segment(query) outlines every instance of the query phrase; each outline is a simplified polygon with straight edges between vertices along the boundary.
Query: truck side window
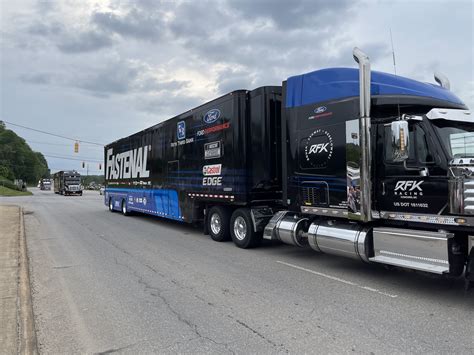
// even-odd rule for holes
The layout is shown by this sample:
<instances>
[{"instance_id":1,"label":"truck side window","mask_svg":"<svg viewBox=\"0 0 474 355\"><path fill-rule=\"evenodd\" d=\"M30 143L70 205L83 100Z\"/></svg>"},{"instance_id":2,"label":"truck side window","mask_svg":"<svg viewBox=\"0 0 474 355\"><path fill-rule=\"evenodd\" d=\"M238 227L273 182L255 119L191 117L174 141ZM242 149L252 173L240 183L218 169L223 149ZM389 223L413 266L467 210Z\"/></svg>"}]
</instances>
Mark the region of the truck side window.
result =
<instances>
[{"instance_id":1,"label":"truck side window","mask_svg":"<svg viewBox=\"0 0 474 355\"><path fill-rule=\"evenodd\" d=\"M409 127L409 138L410 142L409 151L409 156L406 164L424 164L434 162L433 157L429 150L428 144L427 140L426 135L422 127L417 124L411 124ZM393 156L391 140L391 130L390 126L385 126L384 131L384 152L385 150L384 158L385 162L389 164L402 164L393 161L392 158Z\"/></svg>"}]
</instances>

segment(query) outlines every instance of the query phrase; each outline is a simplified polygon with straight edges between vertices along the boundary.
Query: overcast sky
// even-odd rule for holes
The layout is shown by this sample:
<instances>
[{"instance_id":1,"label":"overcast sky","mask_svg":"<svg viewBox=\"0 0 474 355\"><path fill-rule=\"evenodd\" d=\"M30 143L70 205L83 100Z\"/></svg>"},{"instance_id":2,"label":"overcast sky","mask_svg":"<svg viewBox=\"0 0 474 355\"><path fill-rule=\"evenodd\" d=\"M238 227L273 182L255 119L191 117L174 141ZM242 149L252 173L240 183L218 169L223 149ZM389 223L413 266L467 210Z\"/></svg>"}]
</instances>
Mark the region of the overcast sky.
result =
<instances>
[{"instance_id":1,"label":"overcast sky","mask_svg":"<svg viewBox=\"0 0 474 355\"><path fill-rule=\"evenodd\" d=\"M157 123L232 90L253 88L264 85L280 85L287 77L327 67L341 66L357 67L352 58L352 48L357 45L371 57L372 69L394 73L389 33L392 29L398 74L422 81L433 82L433 72L439 70L449 77L452 89L470 108L474 108L474 85L473 2L469 0L439 1L366 1L346 0L260 1L256 0L224 1L175 1L141 0L131 1L68 0L46 1L0 0L1 102L0 119L88 141L107 143ZM50 155L85 157L91 160L102 160L103 154L101 147L81 144L79 154L73 154L73 142L6 125L26 139L34 150ZM80 168L81 162L47 157L51 170ZM97 173L98 163L90 162L90 172Z\"/></svg>"}]
</instances>

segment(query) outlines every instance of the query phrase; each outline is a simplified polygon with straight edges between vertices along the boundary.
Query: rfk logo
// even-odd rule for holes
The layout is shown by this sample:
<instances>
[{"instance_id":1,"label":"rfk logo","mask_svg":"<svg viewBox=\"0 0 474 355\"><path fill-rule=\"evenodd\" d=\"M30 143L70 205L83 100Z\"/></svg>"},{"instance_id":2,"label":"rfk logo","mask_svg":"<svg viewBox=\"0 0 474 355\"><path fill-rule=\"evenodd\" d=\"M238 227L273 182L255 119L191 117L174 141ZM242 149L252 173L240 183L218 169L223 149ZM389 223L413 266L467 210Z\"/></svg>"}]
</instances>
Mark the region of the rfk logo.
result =
<instances>
[{"instance_id":1,"label":"rfk logo","mask_svg":"<svg viewBox=\"0 0 474 355\"><path fill-rule=\"evenodd\" d=\"M324 152L328 153L328 149L327 148L329 144L330 143L321 143L319 144L311 145L308 154L316 154Z\"/></svg>"},{"instance_id":2,"label":"rfk logo","mask_svg":"<svg viewBox=\"0 0 474 355\"><path fill-rule=\"evenodd\" d=\"M410 192L416 190L422 192L421 184L425 181L422 180L420 181L398 181L397 183L394 191L406 191Z\"/></svg>"}]
</instances>

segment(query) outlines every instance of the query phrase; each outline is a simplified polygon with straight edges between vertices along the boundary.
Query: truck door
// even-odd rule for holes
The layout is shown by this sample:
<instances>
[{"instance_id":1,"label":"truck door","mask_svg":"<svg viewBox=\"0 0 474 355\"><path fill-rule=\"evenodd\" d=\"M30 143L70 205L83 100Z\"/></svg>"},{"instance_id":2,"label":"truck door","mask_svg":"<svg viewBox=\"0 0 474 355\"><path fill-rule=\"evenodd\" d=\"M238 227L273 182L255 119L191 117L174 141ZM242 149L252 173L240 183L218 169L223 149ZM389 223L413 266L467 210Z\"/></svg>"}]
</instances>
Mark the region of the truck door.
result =
<instances>
[{"instance_id":1,"label":"truck door","mask_svg":"<svg viewBox=\"0 0 474 355\"><path fill-rule=\"evenodd\" d=\"M376 180L374 184L376 201L376 206L379 211L389 212L414 213L428 215L435 215L441 213L446 207L446 198L448 191L446 171L440 168L438 162L439 158L433 141L430 137L430 129L420 121L409 122L409 158L404 162L394 162L393 156L390 124L380 124L377 128L377 147L375 168Z\"/></svg>"}]
</instances>

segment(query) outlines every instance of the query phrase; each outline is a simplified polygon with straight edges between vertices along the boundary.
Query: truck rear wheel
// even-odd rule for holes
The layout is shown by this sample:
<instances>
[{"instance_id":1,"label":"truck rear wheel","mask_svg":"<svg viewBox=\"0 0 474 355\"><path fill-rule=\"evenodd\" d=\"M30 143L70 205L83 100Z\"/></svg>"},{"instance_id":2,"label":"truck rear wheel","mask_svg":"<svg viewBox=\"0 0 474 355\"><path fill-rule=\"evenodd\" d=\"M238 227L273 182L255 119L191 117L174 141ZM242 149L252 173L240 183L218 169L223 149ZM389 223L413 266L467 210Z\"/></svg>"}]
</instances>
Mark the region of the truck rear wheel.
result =
<instances>
[{"instance_id":1,"label":"truck rear wheel","mask_svg":"<svg viewBox=\"0 0 474 355\"><path fill-rule=\"evenodd\" d=\"M232 215L230 225L231 236L234 243L237 247L246 249L255 247L259 245L262 239L262 236L254 231L250 210L245 208L240 208L235 211Z\"/></svg>"},{"instance_id":2,"label":"truck rear wheel","mask_svg":"<svg viewBox=\"0 0 474 355\"><path fill-rule=\"evenodd\" d=\"M229 219L230 215L227 209L223 207L219 206L215 206L210 209L207 219L208 229L210 235L213 240L219 242L226 241L230 239L229 226Z\"/></svg>"}]
</instances>

